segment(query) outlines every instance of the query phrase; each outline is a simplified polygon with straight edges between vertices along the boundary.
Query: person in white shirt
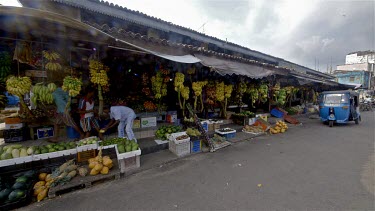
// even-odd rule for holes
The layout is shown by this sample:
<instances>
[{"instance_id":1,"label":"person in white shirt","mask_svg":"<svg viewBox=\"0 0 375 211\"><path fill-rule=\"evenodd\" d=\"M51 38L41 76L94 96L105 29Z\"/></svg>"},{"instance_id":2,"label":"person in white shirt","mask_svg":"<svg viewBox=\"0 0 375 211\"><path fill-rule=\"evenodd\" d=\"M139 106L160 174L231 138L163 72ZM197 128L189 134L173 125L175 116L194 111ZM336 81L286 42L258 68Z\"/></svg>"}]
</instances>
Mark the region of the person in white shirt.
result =
<instances>
[{"instance_id":1,"label":"person in white shirt","mask_svg":"<svg viewBox=\"0 0 375 211\"><path fill-rule=\"evenodd\" d=\"M127 138L130 140L134 140L136 143L137 141L132 129L134 120L136 116L135 112L131 108L124 106L111 106L110 109L107 108L103 111L110 114L110 118L111 120L106 127L102 128L101 132L104 132L110 128L115 127L118 123L118 137L122 138L125 137L125 133L126 130Z\"/></svg>"}]
</instances>

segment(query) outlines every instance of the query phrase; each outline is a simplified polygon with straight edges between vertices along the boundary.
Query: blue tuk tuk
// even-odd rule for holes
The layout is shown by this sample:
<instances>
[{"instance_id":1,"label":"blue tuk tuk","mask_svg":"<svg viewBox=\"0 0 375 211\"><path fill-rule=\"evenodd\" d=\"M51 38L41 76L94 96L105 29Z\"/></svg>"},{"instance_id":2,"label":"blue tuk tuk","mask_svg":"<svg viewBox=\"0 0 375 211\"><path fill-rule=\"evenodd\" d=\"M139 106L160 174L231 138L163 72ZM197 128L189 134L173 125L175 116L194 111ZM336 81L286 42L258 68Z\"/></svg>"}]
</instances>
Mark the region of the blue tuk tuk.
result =
<instances>
[{"instance_id":1,"label":"blue tuk tuk","mask_svg":"<svg viewBox=\"0 0 375 211\"><path fill-rule=\"evenodd\" d=\"M359 111L359 94L356 92L348 90L343 91L330 91L322 92L319 98L319 108L320 118L324 123L328 123L329 126L332 127L334 123L346 123L349 121L354 121L357 125L361 119Z\"/></svg>"}]
</instances>

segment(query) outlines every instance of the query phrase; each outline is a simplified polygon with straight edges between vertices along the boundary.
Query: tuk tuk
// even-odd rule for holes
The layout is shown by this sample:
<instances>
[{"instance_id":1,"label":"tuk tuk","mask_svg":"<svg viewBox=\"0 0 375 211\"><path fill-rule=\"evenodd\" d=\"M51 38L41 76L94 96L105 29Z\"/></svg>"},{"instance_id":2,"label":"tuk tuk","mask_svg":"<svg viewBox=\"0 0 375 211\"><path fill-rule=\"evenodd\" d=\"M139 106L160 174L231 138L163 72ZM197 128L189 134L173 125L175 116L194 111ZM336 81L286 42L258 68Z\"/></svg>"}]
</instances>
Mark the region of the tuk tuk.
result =
<instances>
[{"instance_id":1,"label":"tuk tuk","mask_svg":"<svg viewBox=\"0 0 375 211\"><path fill-rule=\"evenodd\" d=\"M346 90L344 91L330 91L322 92L319 98L319 108L320 118L322 122L327 123L331 128L334 123L346 123L349 121L354 121L357 125L361 119L359 111L359 93L352 91Z\"/></svg>"}]
</instances>

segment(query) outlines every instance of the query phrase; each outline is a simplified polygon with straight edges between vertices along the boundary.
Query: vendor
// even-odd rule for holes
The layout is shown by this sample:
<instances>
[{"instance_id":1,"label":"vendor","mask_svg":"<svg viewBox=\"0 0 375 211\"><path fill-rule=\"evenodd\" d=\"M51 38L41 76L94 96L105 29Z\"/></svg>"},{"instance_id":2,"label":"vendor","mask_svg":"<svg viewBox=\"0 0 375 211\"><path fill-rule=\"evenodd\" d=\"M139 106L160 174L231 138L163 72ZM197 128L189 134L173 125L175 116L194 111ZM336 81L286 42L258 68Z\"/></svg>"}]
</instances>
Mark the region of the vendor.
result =
<instances>
[{"instance_id":1,"label":"vendor","mask_svg":"<svg viewBox=\"0 0 375 211\"><path fill-rule=\"evenodd\" d=\"M104 112L109 113L111 120L106 127L103 128L101 132L104 132L110 128L115 127L118 123L118 137L122 137L121 138L125 137L125 133L126 130L127 138L130 140L134 140L136 143L137 141L132 129L134 120L136 116L135 112L131 108L124 106L119 105L121 101L117 99L116 103L117 102L115 106L111 106L109 110L108 107L104 109Z\"/></svg>"},{"instance_id":2,"label":"vendor","mask_svg":"<svg viewBox=\"0 0 375 211\"><path fill-rule=\"evenodd\" d=\"M100 128L98 121L95 117L94 112L94 102L93 98L94 96L95 90L91 88L88 88L88 89L85 96L80 100L79 107L80 121L80 125L82 129L85 134L85 138L89 137L91 132L93 128L97 130L99 138L103 141L103 138L102 133L99 132Z\"/></svg>"},{"instance_id":3,"label":"vendor","mask_svg":"<svg viewBox=\"0 0 375 211\"><path fill-rule=\"evenodd\" d=\"M77 125L72 118L70 114L70 106L66 111L66 106L70 97L67 92L63 91L61 87L59 87L52 93L54 101L56 105L56 109L54 125L54 138L49 140L51 142L58 142L57 137L59 133L60 128L58 127L64 124L71 127L75 130L80 134L80 138L84 138L84 134Z\"/></svg>"}]
</instances>

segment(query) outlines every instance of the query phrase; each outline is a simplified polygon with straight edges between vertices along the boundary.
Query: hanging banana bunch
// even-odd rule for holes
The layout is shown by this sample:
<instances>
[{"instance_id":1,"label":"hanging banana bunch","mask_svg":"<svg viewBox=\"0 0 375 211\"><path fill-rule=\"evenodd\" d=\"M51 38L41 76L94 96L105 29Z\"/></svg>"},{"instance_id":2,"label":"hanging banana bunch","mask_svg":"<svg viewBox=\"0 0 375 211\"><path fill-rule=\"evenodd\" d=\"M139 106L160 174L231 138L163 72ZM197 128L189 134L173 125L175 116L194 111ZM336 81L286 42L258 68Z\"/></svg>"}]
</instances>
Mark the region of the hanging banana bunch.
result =
<instances>
[{"instance_id":1,"label":"hanging banana bunch","mask_svg":"<svg viewBox=\"0 0 375 211\"><path fill-rule=\"evenodd\" d=\"M207 85L207 81L201 81L199 82L193 82L192 84L192 88L194 92L194 110L198 109L197 108L197 103L199 98L200 99L201 109L202 112L204 108L203 104L203 100L202 95L203 87Z\"/></svg>"},{"instance_id":2,"label":"hanging banana bunch","mask_svg":"<svg viewBox=\"0 0 375 211\"><path fill-rule=\"evenodd\" d=\"M47 104L53 104L54 102L54 101L52 93L56 90L57 86L53 83L51 83L46 86L45 86L41 84L36 84L32 89L33 95L30 100L32 101L34 105L38 105L39 102L44 105Z\"/></svg>"},{"instance_id":3,"label":"hanging banana bunch","mask_svg":"<svg viewBox=\"0 0 375 211\"><path fill-rule=\"evenodd\" d=\"M246 94L247 92L250 95L252 107L255 108L254 104L258 101L259 97L259 95L258 90L254 84L249 84L247 88Z\"/></svg>"},{"instance_id":4,"label":"hanging banana bunch","mask_svg":"<svg viewBox=\"0 0 375 211\"><path fill-rule=\"evenodd\" d=\"M236 96L237 103L239 107L242 107L243 103L242 99L244 94L245 92L246 94L247 88L247 84L242 80L244 79L240 79L240 81L237 85Z\"/></svg>"},{"instance_id":5,"label":"hanging banana bunch","mask_svg":"<svg viewBox=\"0 0 375 211\"><path fill-rule=\"evenodd\" d=\"M89 62L90 78L92 83L96 84L98 87L99 108L99 115L102 115L103 111L104 104L103 95L102 93L105 91L109 91L109 79L107 73L109 70L109 68L99 61L92 59Z\"/></svg>"},{"instance_id":6,"label":"hanging banana bunch","mask_svg":"<svg viewBox=\"0 0 375 211\"><path fill-rule=\"evenodd\" d=\"M228 100L231 96L233 89L233 85L229 84L230 85L225 85L224 88L224 95L225 99L223 113L223 117L227 117L227 108Z\"/></svg>"},{"instance_id":7,"label":"hanging banana bunch","mask_svg":"<svg viewBox=\"0 0 375 211\"><path fill-rule=\"evenodd\" d=\"M23 100L26 93L29 93L32 85L31 79L28 77L21 77L11 76L7 79L6 84L6 88L9 93L15 95L19 97L21 106L22 106L23 111L26 115L26 118L32 118L32 114L28 107L24 102Z\"/></svg>"},{"instance_id":8,"label":"hanging banana bunch","mask_svg":"<svg viewBox=\"0 0 375 211\"><path fill-rule=\"evenodd\" d=\"M262 103L266 103L268 99L268 85L266 84L261 84L258 90L259 92L259 99Z\"/></svg>"},{"instance_id":9,"label":"hanging banana bunch","mask_svg":"<svg viewBox=\"0 0 375 211\"><path fill-rule=\"evenodd\" d=\"M47 70L54 71L58 71L62 69L62 67L58 62L59 58L60 60L60 55L57 53L53 51L43 51L43 55L48 61L45 65L45 69Z\"/></svg>"},{"instance_id":10,"label":"hanging banana bunch","mask_svg":"<svg viewBox=\"0 0 375 211\"><path fill-rule=\"evenodd\" d=\"M181 93L184 88L185 75L182 73L177 72L175 76L174 83L175 91L178 92L178 101L181 109L183 109L183 105L181 101Z\"/></svg>"}]
</instances>

